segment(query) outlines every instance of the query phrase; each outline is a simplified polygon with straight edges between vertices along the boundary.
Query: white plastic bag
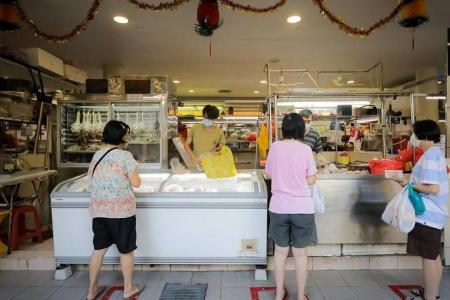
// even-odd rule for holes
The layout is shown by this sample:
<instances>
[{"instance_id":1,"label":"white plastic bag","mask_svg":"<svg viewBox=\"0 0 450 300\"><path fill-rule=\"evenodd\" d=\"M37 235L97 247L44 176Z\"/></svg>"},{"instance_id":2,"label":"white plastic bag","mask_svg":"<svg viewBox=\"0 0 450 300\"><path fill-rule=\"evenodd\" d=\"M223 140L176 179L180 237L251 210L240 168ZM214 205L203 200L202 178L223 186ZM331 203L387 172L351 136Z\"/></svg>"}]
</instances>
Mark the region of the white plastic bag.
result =
<instances>
[{"instance_id":1,"label":"white plastic bag","mask_svg":"<svg viewBox=\"0 0 450 300\"><path fill-rule=\"evenodd\" d=\"M318 213L323 214L325 211L325 199L323 194L316 185L312 185L311 188L312 198L314 202L314 209L315 213Z\"/></svg>"},{"instance_id":2,"label":"white plastic bag","mask_svg":"<svg viewBox=\"0 0 450 300\"><path fill-rule=\"evenodd\" d=\"M398 232L408 233L414 228L416 220L415 215L415 211L409 199L407 187L405 187L388 203L383 213L381 218L385 223L390 224L395 227Z\"/></svg>"}]
</instances>

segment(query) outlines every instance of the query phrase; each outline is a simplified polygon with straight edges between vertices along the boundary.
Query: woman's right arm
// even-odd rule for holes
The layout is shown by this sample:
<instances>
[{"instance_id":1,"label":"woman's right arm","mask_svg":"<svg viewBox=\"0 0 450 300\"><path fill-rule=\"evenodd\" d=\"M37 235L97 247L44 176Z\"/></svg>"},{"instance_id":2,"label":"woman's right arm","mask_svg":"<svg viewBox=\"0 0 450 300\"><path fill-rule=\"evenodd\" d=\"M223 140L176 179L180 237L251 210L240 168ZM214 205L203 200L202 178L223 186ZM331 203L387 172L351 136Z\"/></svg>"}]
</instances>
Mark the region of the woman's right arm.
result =
<instances>
[{"instance_id":1,"label":"woman's right arm","mask_svg":"<svg viewBox=\"0 0 450 300\"><path fill-rule=\"evenodd\" d=\"M309 186L314 185L316 182L316 177L317 169L313 152L311 151L310 150L309 157L309 162L307 171L307 175L306 179Z\"/></svg>"},{"instance_id":2,"label":"woman's right arm","mask_svg":"<svg viewBox=\"0 0 450 300\"><path fill-rule=\"evenodd\" d=\"M136 188L140 187L141 185L141 180L140 175L137 169L137 167L135 170L130 173L128 177L132 186Z\"/></svg>"},{"instance_id":3,"label":"woman's right arm","mask_svg":"<svg viewBox=\"0 0 450 300\"><path fill-rule=\"evenodd\" d=\"M308 186L309 185L314 185L316 182L316 175L310 175L312 176L307 176L306 180L307 179Z\"/></svg>"}]
</instances>

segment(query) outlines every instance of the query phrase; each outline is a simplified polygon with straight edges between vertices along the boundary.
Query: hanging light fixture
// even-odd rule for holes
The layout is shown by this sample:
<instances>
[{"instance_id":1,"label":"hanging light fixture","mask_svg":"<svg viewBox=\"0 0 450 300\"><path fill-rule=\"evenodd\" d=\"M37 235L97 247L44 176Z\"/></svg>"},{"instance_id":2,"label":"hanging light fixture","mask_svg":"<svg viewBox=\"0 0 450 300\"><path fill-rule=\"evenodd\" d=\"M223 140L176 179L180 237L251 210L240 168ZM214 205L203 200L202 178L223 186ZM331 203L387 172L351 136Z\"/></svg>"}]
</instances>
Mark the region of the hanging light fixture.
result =
<instances>
[{"instance_id":1,"label":"hanging light fixture","mask_svg":"<svg viewBox=\"0 0 450 300\"><path fill-rule=\"evenodd\" d=\"M19 25L19 19L17 14L16 5L16 1L14 0L0 0L0 31L15 31L19 29L20 29Z\"/></svg>"},{"instance_id":2,"label":"hanging light fixture","mask_svg":"<svg viewBox=\"0 0 450 300\"><path fill-rule=\"evenodd\" d=\"M401 10L399 14L398 23L401 26L407 28L411 28L413 34L412 41L412 45L413 51L415 47L414 38L414 33L416 29L429 20L426 14L426 5L425 0L402 0L407 3Z\"/></svg>"}]
</instances>

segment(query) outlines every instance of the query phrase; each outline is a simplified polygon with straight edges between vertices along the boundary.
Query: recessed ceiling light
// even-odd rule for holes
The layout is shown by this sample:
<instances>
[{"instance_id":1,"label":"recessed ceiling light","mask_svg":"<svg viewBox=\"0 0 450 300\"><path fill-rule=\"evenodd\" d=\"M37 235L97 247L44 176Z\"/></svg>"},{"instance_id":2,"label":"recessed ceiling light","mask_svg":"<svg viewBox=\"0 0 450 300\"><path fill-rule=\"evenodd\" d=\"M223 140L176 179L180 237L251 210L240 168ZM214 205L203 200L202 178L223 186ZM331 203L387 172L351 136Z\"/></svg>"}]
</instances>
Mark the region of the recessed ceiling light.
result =
<instances>
[{"instance_id":1,"label":"recessed ceiling light","mask_svg":"<svg viewBox=\"0 0 450 300\"><path fill-rule=\"evenodd\" d=\"M262 80L261 79L260 84L267 84L267 80Z\"/></svg>"},{"instance_id":2,"label":"recessed ceiling light","mask_svg":"<svg viewBox=\"0 0 450 300\"><path fill-rule=\"evenodd\" d=\"M178 80L173 80L173 83L178 84L181 82Z\"/></svg>"},{"instance_id":3,"label":"recessed ceiling light","mask_svg":"<svg viewBox=\"0 0 450 300\"><path fill-rule=\"evenodd\" d=\"M444 82L440 80L436 82L438 83L436 84L442 84Z\"/></svg>"},{"instance_id":4,"label":"recessed ceiling light","mask_svg":"<svg viewBox=\"0 0 450 300\"><path fill-rule=\"evenodd\" d=\"M287 18L287 22L291 24L299 23L302 19L300 16L296 15L292 16L291 16Z\"/></svg>"},{"instance_id":5,"label":"recessed ceiling light","mask_svg":"<svg viewBox=\"0 0 450 300\"><path fill-rule=\"evenodd\" d=\"M353 80L349 80L348 79L347 84L353 84L356 82Z\"/></svg>"},{"instance_id":6,"label":"recessed ceiling light","mask_svg":"<svg viewBox=\"0 0 450 300\"><path fill-rule=\"evenodd\" d=\"M261 92L257 90L256 90L252 92L255 94L259 94Z\"/></svg>"},{"instance_id":7,"label":"recessed ceiling light","mask_svg":"<svg viewBox=\"0 0 450 300\"><path fill-rule=\"evenodd\" d=\"M194 93L196 91L192 90L187 91L190 93Z\"/></svg>"},{"instance_id":8,"label":"recessed ceiling light","mask_svg":"<svg viewBox=\"0 0 450 300\"><path fill-rule=\"evenodd\" d=\"M121 24L125 24L129 22L127 18L122 16L116 16L112 19L116 22Z\"/></svg>"}]
</instances>

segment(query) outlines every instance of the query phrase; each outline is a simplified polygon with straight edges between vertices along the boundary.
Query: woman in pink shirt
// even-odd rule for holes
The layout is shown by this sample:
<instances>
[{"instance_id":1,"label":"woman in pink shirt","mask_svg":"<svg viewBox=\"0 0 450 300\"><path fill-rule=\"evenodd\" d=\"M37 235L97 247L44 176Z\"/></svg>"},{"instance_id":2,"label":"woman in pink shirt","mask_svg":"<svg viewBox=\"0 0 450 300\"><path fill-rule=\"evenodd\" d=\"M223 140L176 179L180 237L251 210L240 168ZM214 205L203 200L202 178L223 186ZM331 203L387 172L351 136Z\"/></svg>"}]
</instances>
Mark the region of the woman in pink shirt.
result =
<instances>
[{"instance_id":1,"label":"woman in pink shirt","mask_svg":"<svg viewBox=\"0 0 450 300\"><path fill-rule=\"evenodd\" d=\"M291 245L296 263L297 293L297 300L307 300L304 296L308 270L306 246L317 243L317 235L314 217L314 203L312 199L310 186L315 184L317 171L312 151L310 147L301 142L305 132L305 123L299 114L291 113L284 117L282 125L283 140L273 143L270 149L266 163L265 171L267 176L272 179L272 195L269 208L270 214L269 238L275 242L275 254L274 258L276 289L276 300L282 300L286 293L284 287L285 262Z\"/></svg>"}]
</instances>

